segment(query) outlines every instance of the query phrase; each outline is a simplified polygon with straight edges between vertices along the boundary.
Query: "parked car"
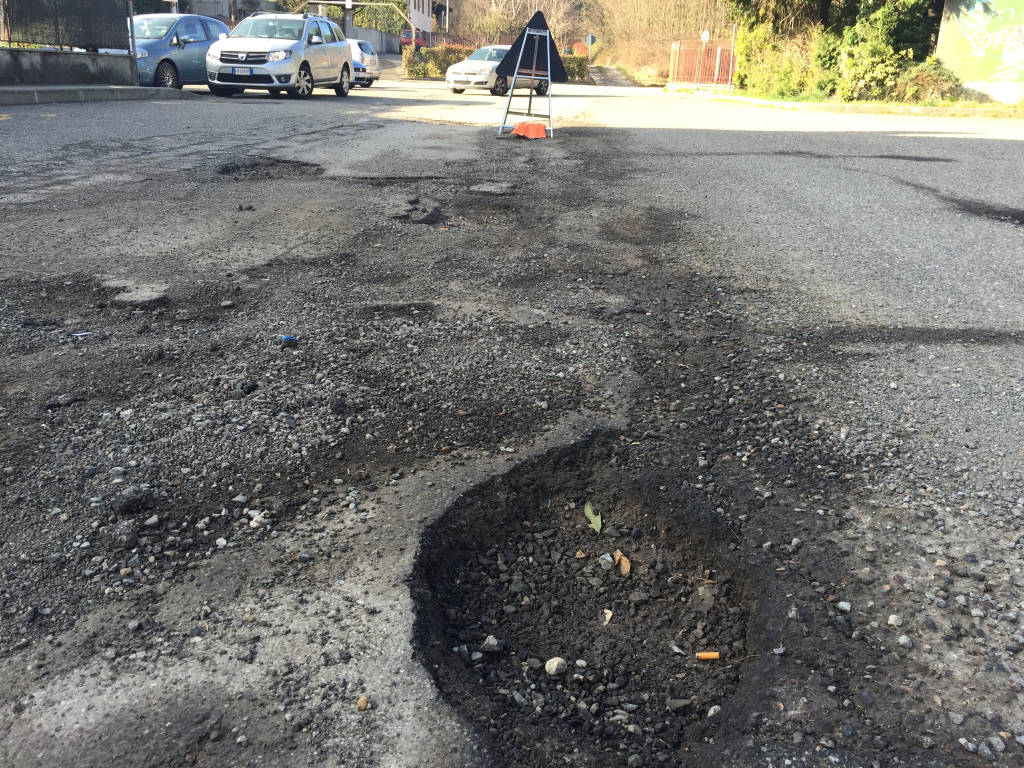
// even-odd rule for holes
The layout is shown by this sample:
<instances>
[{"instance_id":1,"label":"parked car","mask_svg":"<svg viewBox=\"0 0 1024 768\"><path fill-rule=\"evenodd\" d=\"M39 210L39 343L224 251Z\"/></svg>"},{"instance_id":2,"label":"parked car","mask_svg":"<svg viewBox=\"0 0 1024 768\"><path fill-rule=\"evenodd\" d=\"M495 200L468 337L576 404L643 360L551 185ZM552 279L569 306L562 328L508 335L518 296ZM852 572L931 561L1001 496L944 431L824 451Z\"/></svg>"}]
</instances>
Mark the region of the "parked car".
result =
<instances>
[{"instance_id":1,"label":"parked car","mask_svg":"<svg viewBox=\"0 0 1024 768\"><path fill-rule=\"evenodd\" d=\"M196 15L168 14L146 14L133 16L132 23L135 38L139 85L178 88L185 84L201 84L206 82L205 60L208 49L220 36L228 34L229 29L224 23L212 18Z\"/></svg>"},{"instance_id":2,"label":"parked car","mask_svg":"<svg viewBox=\"0 0 1024 768\"><path fill-rule=\"evenodd\" d=\"M494 95L500 96L507 95L509 88L509 79L496 73L496 69L512 46L506 45L484 46L470 54L465 60L449 67L446 73L446 83L454 93L461 94L468 88L486 88ZM524 78L516 78L517 87L533 88L538 95L546 95L549 81Z\"/></svg>"},{"instance_id":3,"label":"parked car","mask_svg":"<svg viewBox=\"0 0 1024 768\"><path fill-rule=\"evenodd\" d=\"M405 46L412 43L413 39L411 30L403 30L400 35L400 46ZM415 47L417 50L428 45L426 37L422 35L421 31L417 30L415 41Z\"/></svg>"},{"instance_id":4,"label":"parked car","mask_svg":"<svg viewBox=\"0 0 1024 768\"><path fill-rule=\"evenodd\" d=\"M295 14L258 12L243 20L224 38L211 45L206 57L207 81L213 95L226 96L251 88L267 90L274 96L284 91L295 98L308 98L317 86L332 86L338 96L348 96L352 82L353 62L351 47L339 26L328 18L313 13Z\"/></svg>"},{"instance_id":5,"label":"parked car","mask_svg":"<svg viewBox=\"0 0 1024 768\"><path fill-rule=\"evenodd\" d=\"M382 70L380 60L372 44L368 41L349 38L353 61L353 83L368 88L382 76Z\"/></svg>"}]
</instances>

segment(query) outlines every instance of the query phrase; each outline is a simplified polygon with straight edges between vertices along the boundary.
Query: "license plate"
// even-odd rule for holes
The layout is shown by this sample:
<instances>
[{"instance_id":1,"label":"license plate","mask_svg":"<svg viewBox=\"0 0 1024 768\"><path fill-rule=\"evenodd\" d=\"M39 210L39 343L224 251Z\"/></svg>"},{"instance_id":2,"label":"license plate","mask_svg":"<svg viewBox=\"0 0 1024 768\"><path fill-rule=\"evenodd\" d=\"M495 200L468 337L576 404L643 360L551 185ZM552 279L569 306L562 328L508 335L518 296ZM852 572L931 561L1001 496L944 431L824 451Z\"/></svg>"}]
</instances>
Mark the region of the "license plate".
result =
<instances>
[{"instance_id":1,"label":"license plate","mask_svg":"<svg viewBox=\"0 0 1024 768\"><path fill-rule=\"evenodd\" d=\"M252 68L248 68L234 67L232 70L232 74L235 75L252 76Z\"/></svg>"}]
</instances>

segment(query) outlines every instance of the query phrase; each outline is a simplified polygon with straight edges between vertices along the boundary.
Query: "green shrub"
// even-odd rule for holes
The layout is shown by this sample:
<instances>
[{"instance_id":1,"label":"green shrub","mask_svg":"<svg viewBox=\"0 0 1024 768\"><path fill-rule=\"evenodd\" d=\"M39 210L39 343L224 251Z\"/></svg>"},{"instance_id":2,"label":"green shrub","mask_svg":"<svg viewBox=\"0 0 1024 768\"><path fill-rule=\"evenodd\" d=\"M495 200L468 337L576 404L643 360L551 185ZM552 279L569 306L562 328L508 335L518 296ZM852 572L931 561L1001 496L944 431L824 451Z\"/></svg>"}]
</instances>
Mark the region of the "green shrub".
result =
<instances>
[{"instance_id":1,"label":"green shrub","mask_svg":"<svg viewBox=\"0 0 1024 768\"><path fill-rule=\"evenodd\" d=\"M960 78L953 72L945 67L937 57L931 56L923 62L904 71L897 81L894 93L895 97L905 102L942 101L958 98L962 94L963 84Z\"/></svg>"},{"instance_id":2,"label":"green shrub","mask_svg":"<svg viewBox=\"0 0 1024 768\"><path fill-rule=\"evenodd\" d=\"M418 77L423 75L413 74L414 69L418 63L419 59L413 46L402 46L402 61L403 69L408 77Z\"/></svg>"},{"instance_id":3,"label":"green shrub","mask_svg":"<svg viewBox=\"0 0 1024 768\"><path fill-rule=\"evenodd\" d=\"M737 59L735 77L737 86L752 93L773 98L791 98L807 92L811 76L811 70L809 38L805 35L787 38L777 35L765 24L741 30L738 34L736 50Z\"/></svg>"},{"instance_id":4,"label":"green shrub","mask_svg":"<svg viewBox=\"0 0 1024 768\"><path fill-rule=\"evenodd\" d=\"M589 80L589 69L587 56L570 55L562 56L562 60L566 70L569 80Z\"/></svg>"},{"instance_id":5,"label":"green shrub","mask_svg":"<svg viewBox=\"0 0 1024 768\"><path fill-rule=\"evenodd\" d=\"M833 95L837 88L840 77L840 63L842 47L841 39L836 35L819 27L812 32L810 52L809 95L815 98L826 98Z\"/></svg>"},{"instance_id":6,"label":"green shrub","mask_svg":"<svg viewBox=\"0 0 1024 768\"><path fill-rule=\"evenodd\" d=\"M893 97L900 76L913 57L910 49L897 50L895 33L900 21L901 8L895 3L883 6L844 30L840 63L841 74L836 91L843 101L866 100L885 100Z\"/></svg>"}]
</instances>

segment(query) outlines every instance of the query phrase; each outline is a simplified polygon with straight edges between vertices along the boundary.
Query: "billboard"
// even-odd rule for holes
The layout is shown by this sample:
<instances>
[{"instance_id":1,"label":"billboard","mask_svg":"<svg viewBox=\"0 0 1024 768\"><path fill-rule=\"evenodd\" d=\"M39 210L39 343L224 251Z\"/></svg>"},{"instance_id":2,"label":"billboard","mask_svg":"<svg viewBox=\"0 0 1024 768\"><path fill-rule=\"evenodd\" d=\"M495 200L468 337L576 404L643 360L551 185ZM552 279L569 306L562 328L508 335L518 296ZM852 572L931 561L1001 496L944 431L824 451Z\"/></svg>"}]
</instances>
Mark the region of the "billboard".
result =
<instances>
[{"instance_id":1,"label":"billboard","mask_svg":"<svg viewBox=\"0 0 1024 768\"><path fill-rule=\"evenodd\" d=\"M997 100L1015 102L1024 99L1024 0L946 0L936 53L945 65L957 73L968 87L985 93Z\"/></svg>"}]
</instances>

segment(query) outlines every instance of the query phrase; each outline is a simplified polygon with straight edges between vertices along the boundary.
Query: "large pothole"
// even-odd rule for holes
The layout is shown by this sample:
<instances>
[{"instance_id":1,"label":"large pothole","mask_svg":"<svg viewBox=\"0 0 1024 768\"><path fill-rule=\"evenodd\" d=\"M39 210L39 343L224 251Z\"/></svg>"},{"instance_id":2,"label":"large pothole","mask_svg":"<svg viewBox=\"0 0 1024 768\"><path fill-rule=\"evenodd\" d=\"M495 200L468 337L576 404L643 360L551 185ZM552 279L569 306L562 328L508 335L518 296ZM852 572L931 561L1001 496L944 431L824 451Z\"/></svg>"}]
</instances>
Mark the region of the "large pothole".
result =
<instances>
[{"instance_id":1,"label":"large pothole","mask_svg":"<svg viewBox=\"0 0 1024 768\"><path fill-rule=\"evenodd\" d=\"M705 741L715 729L717 707L733 694L749 658L748 629L754 597L749 583L727 549L732 534L702 501L666 484L663 476L631 476L616 466L608 444L587 444L558 451L493 479L456 501L425 535L413 576L417 651L446 698L481 735L493 759L507 765L548 766L566 762L577 765L680 764L691 746ZM566 659L567 671L554 677L544 667L554 656ZM587 501L602 518L601 533L594 531L583 510ZM718 659L698 660L697 653L718 653Z\"/></svg>"}]
</instances>

